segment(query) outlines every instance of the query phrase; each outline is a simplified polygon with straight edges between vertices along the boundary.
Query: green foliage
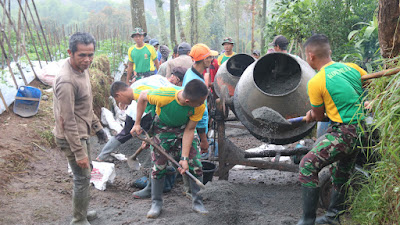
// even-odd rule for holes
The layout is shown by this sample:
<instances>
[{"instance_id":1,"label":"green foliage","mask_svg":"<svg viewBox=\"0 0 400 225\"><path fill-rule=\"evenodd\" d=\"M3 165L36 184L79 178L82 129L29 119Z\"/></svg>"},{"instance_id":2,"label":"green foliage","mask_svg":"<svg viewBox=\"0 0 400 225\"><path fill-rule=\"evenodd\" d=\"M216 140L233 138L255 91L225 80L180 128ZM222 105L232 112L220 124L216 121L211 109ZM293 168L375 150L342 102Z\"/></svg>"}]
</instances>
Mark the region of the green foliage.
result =
<instances>
[{"instance_id":1,"label":"green foliage","mask_svg":"<svg viewBox=\"0 0 400 225\"><path fill-rule=\"evenodd\" d=\"M398 134L400 127L400 73L391 77L386 77L373 80L369 86L368 98L372 100L372 112L374 112L374 129L379 131L380 137L380 141L374 148L379 153L380 159L369 172L371 176L358 192L354 191L350 193L352 201L350 211L354 224L398 224L400 216L400 199L399 195L400 187L400 138ZM387 61L383 62L394 67L399 67L398 63L400 56L390 62ZM392 64L397 62L397 66Z\"/></svg>"},{"instance_id":2,"label":"green foliage","mask_svg":"<svg viewBox=\"0 0 400 225\"><path fill-rule=\"evenodd\" d=\"M271 18L267 26L267 39L272 40L273 36L280 34L285 36L301 44L314 33L319 33L327 35L330 41L333 53L331 57L335 60L341 59L344 54L352 50L352 46L348 45L347 35L354 29L353 24L360 22L368 22L372 19L367 17L373 14L377 6L377 0L368 0L364 1L356 0L334 0L330 1L322 0L284 0L276 4L276 9L272 14Z\"/></svg>"},{"instance_id":3,"label":"green foliage","mask_svg":"<svg viewBox=\"0 0 400 225\"><path fill-rule=\"evenodd\" d=\"M374 20L367 23L362 22L355 24L355 26L359 25L364 26L359 29L354 30L349 33L348 37L349 41L349 45L354 47L352 52L344 56L343 61L348 61L353 62L359 65L365 69L370 73L377 68L379 62L375 61L381 58L379 50L378 29L378 22L376 17L374 17Z\"/></svg>"}]
</instances>

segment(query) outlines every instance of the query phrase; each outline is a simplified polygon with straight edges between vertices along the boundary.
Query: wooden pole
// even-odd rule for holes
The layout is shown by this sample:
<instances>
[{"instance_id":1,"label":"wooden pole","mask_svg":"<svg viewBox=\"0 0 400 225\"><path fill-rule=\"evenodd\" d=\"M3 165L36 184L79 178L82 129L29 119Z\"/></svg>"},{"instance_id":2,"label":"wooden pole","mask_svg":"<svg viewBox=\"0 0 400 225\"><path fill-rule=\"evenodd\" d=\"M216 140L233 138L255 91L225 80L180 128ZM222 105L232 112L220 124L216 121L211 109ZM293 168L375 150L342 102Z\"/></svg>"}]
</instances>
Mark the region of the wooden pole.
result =
<instances>
[{"instance_id":1,"label":"wooden pole","mask_svg":"<svg viewBox=\"0 0 400 225\"><path fill-rule=\"evenodd\" d=\"M14 83L15 84L17 89L19 88L18 85L17 80L16 82L15 76L12 70L9 58L7 56L7 52L5 50L4 46L2 42L0 42L1 52L2 50L2 55L4 56L8 66L10 73L12 76Z\"/></svg>"},{"instance_id":2,"label":"wooden pole","mask_svg":"<svg viewBox=\"0 0 400 225\"><path fill-rule=\"evenodd\" d=\"M28 1L25 1L25 3L27 7L29 14L31 17L32 22L35 29L34 29L36 33L36 35L39 41L39 43L41 47L43 55L45 59L46 63L48 63L48 61L46 55L45 49L44 49L42 41L39 33L37 27L34 17L30 9L30 7Z\"/></svg>"},{"instance_id":3,"label":"wooden pole","mask_svg":"<svg viewBox=\"0 0 400 225\"><path fill-rule=\"evenodd\" d=\"M48 46L48 44L45 33L44 34L44 30L40 20L39 15L37 11L37 10L34 0L32 0L32 2L37 18L38 22L40 26L41 31L44 38L44 39L47 49L50 59L51 62L52 60L52 56Z\"/></svg>"},{"instance_id":4,"label":"wooden pole","mask_svg":"<svg viewBox=\"0 0 400 225\"><path fill-rule=\"evenodd\" d=\"M0 98L1 98L7 112L9 112L9 109L5 100L2 94L1 89L0 92Z\"/></svg>"},{"instance_id":5,"label":"wooden pole","mask_svg":"<svg viewBox=\"0 0 400 225\"><path fill-rule=\"evenodd\" d=\"M36 77L37 77L37 75L33 65L30 59L25 47L25 43L23 42L21 45L21 49L25 54L27 58L33 72ZM17 28L16 30L15 26L12 21L10 14L6 11L5 12L5 13L9 21L10 26L12 27L15 33L17 33ZM4 5L2 1L0 0L0 3L4 9ZM13 60L16 62L18 62L15 59Z\"/></svg>"},{"instance_id":6,"label":"wooden pole","mask_svg":"<svg viewBox=\"0 0 400 225\"><path fill-rule=\"evenodd\" d=\"M38 53L34 39L34 37L30 29L30 27L27 19L23 9L22 8L21 2L20 1L22 0L18 0L19 5L23 16L26 24L26 26L28 30L31 37L32 42L39 62L40 68L42 68L40 57Z\"/></svg>"},{"instance_id":7,"label":"wooden pole","mask_svg":"<svg viewBox=\"0 0 400 225\"><path fill-rule=\"evenodd\" d=\"M26 85L28 84L25 78L24 74L20 65L18 62L18 60L15 55L14 50L13 51L12 46L6 34L2 24L0 22L0 29L3 33L3 36L6 41L9 48L9 51L13 58L13 59L15 62L20 72L22 77L25 84Z\"/></svg>"}]
</instances>

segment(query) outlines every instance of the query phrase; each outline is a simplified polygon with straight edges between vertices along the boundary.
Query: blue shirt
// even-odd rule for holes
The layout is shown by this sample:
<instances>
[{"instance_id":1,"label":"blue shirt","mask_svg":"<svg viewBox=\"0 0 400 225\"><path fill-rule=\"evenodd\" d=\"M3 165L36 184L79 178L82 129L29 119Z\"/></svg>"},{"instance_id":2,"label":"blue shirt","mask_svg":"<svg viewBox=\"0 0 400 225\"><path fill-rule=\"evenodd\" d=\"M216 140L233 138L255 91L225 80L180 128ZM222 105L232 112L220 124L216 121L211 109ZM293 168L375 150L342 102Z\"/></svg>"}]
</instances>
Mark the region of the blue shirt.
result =
<instances>
[{"instance_id":1,"label":"blue shirt","mask_svg":"<svg viewBox=\"0 0 400 225\"><path fill-rule=\"evenodd\" d=\"M192 67L186 71L184 78L182 82L182 87L185 87L187 83L194 79L197 79L202 81L205 83L203 75L200 74ZM203 115L202 120L199 121L196 127L197 128L205 128L206 130L206 134L208 131L208 113L207 104L205 104L206 106L206 108Z\"/></svg>"}]
</instances>

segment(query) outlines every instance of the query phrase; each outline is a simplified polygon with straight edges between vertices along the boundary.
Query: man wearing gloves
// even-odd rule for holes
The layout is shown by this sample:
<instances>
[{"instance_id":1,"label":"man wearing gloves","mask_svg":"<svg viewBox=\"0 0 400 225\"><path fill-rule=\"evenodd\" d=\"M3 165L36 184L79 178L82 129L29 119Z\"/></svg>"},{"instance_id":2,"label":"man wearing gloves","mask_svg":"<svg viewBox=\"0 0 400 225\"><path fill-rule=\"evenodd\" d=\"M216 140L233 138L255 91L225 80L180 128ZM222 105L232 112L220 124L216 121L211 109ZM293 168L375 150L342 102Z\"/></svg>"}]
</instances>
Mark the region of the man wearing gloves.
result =
<instances>
[{"instance_id":1,"label":"man wearing gloves","mask_svg":"<svg viewBox=\"0 0 400 225\"><path fill-rule=\"evenodd\" d=\"M96 44L95 40L91 34L77 32L70 37L68 53L71 57L67 59L56 77L53 89L54 91L54 105L55 127L54 132L56 139L57 146L65 153L73 173L73 218L70 224L91 224L87 221L96 218L96 211L87 212L90 198L90 181L92 168L90 154L90 144L89 139L91 131L94 130L100 142L107 142L107 137L98 119L94 113L92 104L93 98L88 69L93 59Z\"/></svg>"}]
</instances>

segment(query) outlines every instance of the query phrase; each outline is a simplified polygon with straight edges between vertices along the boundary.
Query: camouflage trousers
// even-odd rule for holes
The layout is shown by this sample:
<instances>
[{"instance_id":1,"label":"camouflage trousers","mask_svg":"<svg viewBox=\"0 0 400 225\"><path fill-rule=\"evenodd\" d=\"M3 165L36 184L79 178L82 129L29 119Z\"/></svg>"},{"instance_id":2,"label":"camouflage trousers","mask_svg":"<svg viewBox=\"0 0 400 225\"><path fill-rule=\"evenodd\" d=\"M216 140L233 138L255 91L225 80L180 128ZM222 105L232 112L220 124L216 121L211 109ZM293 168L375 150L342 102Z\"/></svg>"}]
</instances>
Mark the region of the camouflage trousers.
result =
<instances>
[{"instance_id":1,"label":"camouflage trousers","mask_svg":"<svg viewBox=\"0 0 400 225\"><path fill-rule=\"evenodd\" d=\"M346 124L333 123L329 127L325 136L315 147L304 156L300 163L300 170L299 179L302 185L306 187L318 187L318 173L326 166L332 164L330 169L334 188L339 191L342 186L346 183L354 167L357 155L360 150L356 147L359 143L358 138L358 124Z\"/></svg>"},{"instance_id":2,"label":"camouflage trousers","mask_svg":"<svg viewBox=\"0 0 400 225\"><path fill-rule=\"evenodd\" d=\"M164 124L160 121L157 115L154 120L153 125L151 129L151 133L152 139L156 144L158 144L165 149L167 153L171 155L175 160L179 162L182 150L182 141L185 125L180 127L169 127ZM202 165L200 161L199 139L196 134L193 140L189 155L189 172L195 176L199 177L203 175L202 169ZM152 169L152 179L160 179L167 173L166 168L168 160L165 156L161 154L151 146L151 155L153 164Z\"/></svg>"}]
</instances>

